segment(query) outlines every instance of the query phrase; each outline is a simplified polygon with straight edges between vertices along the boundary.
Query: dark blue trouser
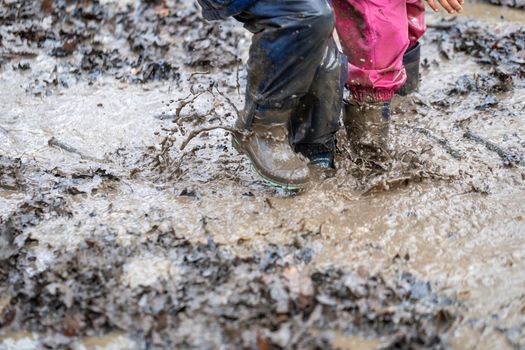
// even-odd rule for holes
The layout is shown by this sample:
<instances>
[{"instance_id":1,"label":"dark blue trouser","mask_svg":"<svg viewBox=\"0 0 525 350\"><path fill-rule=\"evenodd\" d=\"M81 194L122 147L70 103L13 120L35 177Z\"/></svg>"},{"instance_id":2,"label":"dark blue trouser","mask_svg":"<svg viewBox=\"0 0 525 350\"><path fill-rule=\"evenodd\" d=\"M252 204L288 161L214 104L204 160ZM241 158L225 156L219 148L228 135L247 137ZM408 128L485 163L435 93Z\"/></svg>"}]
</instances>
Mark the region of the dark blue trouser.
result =
<instances>
[{"instance_id":1,"label":"dark blue trouser","mask_svg":"<svg viewBox=\"0 0 525 350\"><path fill-rule=\"evenodd\" d=\"M332 37L335 23L333 12L327 0L257 0L251 6L234 15L253 35L248 64L248 77L246 97L246 110L251 112L287 108L293 108L294 112L290 119L292 143L323 143L329 140L338 129L342 98L341 59ZM233 6L246 0L227 0L228 6ZM206 0L208 4L213 2L224 3L226 0Z\"/></svg>"}]
</instances>

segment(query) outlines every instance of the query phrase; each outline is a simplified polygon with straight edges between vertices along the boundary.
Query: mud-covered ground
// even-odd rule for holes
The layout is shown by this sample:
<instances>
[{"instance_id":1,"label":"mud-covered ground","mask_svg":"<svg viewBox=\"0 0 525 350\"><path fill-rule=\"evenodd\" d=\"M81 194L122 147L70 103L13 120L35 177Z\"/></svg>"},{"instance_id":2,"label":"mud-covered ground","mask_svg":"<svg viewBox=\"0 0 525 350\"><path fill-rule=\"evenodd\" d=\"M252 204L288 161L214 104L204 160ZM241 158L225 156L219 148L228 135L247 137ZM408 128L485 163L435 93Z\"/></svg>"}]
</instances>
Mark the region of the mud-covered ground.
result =
<instances>
[{"instance_id":1,"label":"mud-covered ground","mask_svg":"<svg viewBox=\"0 0 525 350\"><path fill-rule=\"evenodd\" d=\"M0 349L240 349L367 349L388 348L525 349L525 12L482 4L469 4L460 18L429 16L429 30L423 41L422 83L419 93L395 101L394 152L387 163L374 165L352 157L340 135L336 172L319 175L310 190L297 194L267 187L255 176L247 160L231 150L227 130L241 107L249 36L234 22L209 24L203 21L193 1L0 0Z\"/></svg>"}]
</instances>

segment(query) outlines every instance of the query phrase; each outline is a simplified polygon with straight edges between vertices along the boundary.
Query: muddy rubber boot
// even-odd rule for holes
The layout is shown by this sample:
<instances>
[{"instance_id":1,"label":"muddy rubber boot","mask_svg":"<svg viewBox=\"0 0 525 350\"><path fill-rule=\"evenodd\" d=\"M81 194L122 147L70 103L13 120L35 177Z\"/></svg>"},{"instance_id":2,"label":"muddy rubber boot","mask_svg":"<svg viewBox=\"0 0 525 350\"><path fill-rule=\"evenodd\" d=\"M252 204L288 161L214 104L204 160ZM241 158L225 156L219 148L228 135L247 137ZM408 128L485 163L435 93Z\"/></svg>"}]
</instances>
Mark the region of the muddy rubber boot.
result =
<instances>
[{"instance_id":1,"label":"muddy rubber boot","mask_svg":"<svg viewBox=\"0 0 525 350\"><path fill-rule=\"evenodd\" d=\"M239 152L244 154L250 159L256 172L270 185L291 190L299 190L304 188L309 180L309 172L307 159L294 151L290 144L288 127L290 111L282 111L276 112L270 112L260 113L256 112L252 122L248 123L241 119L237 121L236 125L238 129L248 131L245 135L234 134L232 138L233 145ZM248 130L244 126L251 124Z\"/></svg>"},{"instance_id":2,"label":"muddy rubber boot","mask_svg":"<svg viewBox=\"0 0 525 350\"><path fill-rule=\"evenodd\" d=\"M403 64L404 64L407 76L407 79L404 85L399 88L395 93L401 96L405 96L418 90L420 77L419 67L420 67L421 48L419 42L418 42L406 51L403 58Z\"/></svg>"},{"instance_id":3,"label":"muddy rubber boot","mask_svg":"<svg viewBox=\"0 0 525 350\"><path fill-rule=\"evenodd\" d=\"M331 169L335 168L334 158L335 150L335 139L322 144L295 144L295 150L303 155L309 159L311 165L327 169Z\"/></svg>"},{"instance_id":4,"label":"muddy rubber boot","mask_svg":"<svg viewBox=\"0 0 525 350\"><path fill-rule=\"evenodd\" d=\"M344 122L348 138L354 151L361 157L367 159L383 159L387 157L388 152L390 109L390 102L358 103L353 101L344 103Z\"/></svg>"}]
</instances>

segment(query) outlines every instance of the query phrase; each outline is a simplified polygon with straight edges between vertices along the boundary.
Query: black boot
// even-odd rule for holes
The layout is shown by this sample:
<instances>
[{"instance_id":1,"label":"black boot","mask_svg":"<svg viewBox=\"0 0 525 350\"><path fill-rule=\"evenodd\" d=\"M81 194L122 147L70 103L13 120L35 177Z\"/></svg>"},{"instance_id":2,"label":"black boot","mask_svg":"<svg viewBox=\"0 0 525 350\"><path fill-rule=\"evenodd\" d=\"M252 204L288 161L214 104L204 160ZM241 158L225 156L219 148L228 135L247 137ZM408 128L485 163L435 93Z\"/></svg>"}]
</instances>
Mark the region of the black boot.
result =
<instances>
[{"instance_id":1,"label":"black boot","mask_svg":"<svg viewBox=\"0 0 525 350\"><path fill-rule=\"evenodd\" d=\"M344 123L346 128L348 140L350 141L352 148L359 157L372 159L383 159L387 156L389 147L389 131L390 109L390 102L368 102L358 103L353 101L344 104Z\"/></svg>"},{"instance_id":2,"label":"black boot","mask_svg":"<svg viewBox=\"0 0 525 350\"><path fill-rule=\"evenodd\" d=\"M405 96L418 90L420 77L419 66L420 68L421 47L419 42L418 42L406 51L403 58L403 64L404 64L407 76L407 80L405 84L396 91L397 95Z\"/></svg>"}]
</instances>

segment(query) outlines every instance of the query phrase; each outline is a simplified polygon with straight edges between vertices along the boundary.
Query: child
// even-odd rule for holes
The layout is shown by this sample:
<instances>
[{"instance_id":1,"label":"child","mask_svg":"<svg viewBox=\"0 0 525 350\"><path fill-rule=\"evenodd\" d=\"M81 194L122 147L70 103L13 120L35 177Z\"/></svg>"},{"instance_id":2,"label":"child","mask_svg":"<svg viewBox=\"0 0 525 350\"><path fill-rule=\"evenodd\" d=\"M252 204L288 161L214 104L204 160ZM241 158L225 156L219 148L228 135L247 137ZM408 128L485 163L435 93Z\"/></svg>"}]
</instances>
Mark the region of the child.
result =
<instances>
[{"instance_id":1,"label":"child","mask_svg":"<svg viewBox=\"0 0 525 350\"><path fill-rule=\"evenodd\" d=\"M426 29L424 17L424 5L422 0L331 0L336 18L336 29L344 52L348 58L348 78L346 86L350 91L350 103L345 106L344 120L348 136L354 150L362 157L382 158L387 150L388 130L388 121L390 117L390 102L397 89L402 95L417 89L419 77L419 46L418 41ZM438 0L449 13L461 12L463 0ZM437 12L438 8L433 0L428 0L429 5Z\"/></svg>"},{"instance_id":2,"label":"child","mask_svg":"<svg viewBox=\"0 0 525 350\"><path fill-rule=\"evenodd\" d=\"M243 131L233 135L232 141L235 148L248 156L258 174L270 184L290 189L302 188L309 180L308 160L296 151L301 152L309 157L311 162L325 164L331 162L334 135L338 128L342 100L341 67L341 58L332 37L335 23L332 10L327 0L198 0L203 10L204 17L211 20L224 19L231 16L244 23L245 28L254 34L249 54L245 110L236 123L236 128Z\"/></svg>"}]
</instances>

